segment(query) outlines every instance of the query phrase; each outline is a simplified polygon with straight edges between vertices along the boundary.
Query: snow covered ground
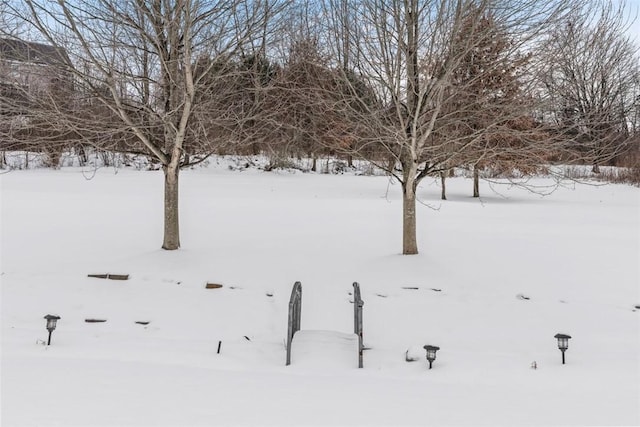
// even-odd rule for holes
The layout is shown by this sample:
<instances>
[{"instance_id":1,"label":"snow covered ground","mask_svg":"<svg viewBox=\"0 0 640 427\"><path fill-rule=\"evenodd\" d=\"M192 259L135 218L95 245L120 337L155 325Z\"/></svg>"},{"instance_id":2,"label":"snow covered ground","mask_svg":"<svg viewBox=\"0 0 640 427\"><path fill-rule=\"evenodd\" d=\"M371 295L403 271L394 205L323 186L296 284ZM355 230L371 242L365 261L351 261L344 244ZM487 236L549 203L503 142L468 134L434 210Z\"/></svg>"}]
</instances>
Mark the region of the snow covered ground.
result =
<instances>
[{"instance_id":1,"label":"snow covered ground","mask_svg":"<svg viewBox=\"0 0 640 427\"><path fill-rule=\"evenodd\" d=\"M640 189L626 186L567 185L546 197L507 185L495 187L482 183L480 200L471 198L471 181L459 177L448 181L449 201L439 201L439 185L427 178L421 187L418 217L420 256L401 257L401 204L399 187L380 177L229 170L224 163L181 174L181 251L160 251L162 223L162 172L102 169L88 181L80 168L16 171L1 175L2 307L2 426L396 425L640 425L640 308L640 247ZM294 281L302 281L302 332L294 346L291 366L284 366L288 300ZM355 345L347 334L353 331L352 281L360 282L364 307L364 369L357 369ZM61 315L50 346L46 346L45 314ZM572 335L564 366L554 335L559 332ZM422 347L425 343L441 347L430 371ZM131 274L127 282L89 278L89 273ZM204 289L207 281L225 285L220 289ZM406 363L407 351L421 360ZM87 318L106 319L105 323L86 323ZM545 186L551 181L540 178L534 184Z\"/></svg>"}]
</instances>

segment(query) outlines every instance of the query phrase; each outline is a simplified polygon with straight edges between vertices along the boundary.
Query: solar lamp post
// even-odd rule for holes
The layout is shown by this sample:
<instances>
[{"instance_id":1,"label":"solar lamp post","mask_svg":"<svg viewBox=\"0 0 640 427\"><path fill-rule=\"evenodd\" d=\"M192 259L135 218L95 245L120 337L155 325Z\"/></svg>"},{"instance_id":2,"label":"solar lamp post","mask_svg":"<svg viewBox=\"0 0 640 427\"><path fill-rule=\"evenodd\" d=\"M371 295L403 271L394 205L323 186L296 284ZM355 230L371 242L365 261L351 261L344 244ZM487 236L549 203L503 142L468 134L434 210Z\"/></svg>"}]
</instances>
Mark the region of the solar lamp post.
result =
<instances>
[{"instance_id":1,"label":"solar lamp post","mask_svg":"<svg viewBox=\"0 0 640 427\"><path fill-rule=\"evenodd\" d=\"M46 326L47 331L48 329L49 335L47 345L50 345L51 341L51 336L52 332L56 329L57 324L57 320L61 319L60 318L59 316L51 315L49 314L43 317L47 320Z\"/></svg>"},{"instance_id":2,"label":"solar lamp post","mask_svg":"<svg viewBox=\"0 0 640 427\"><path fill-rule=\"evenodd\" d=\"M432 369L432 364L433 362L436 358L436 353L440 348L436 346L428 345L423 346L423 347L426 351L426 357L429 363L429 369Z\"/></svg>"},{"instance_id":3,"label":"solar lamp post","mask_svg":"<svg viewBox=\"0 0 640 427\"><path fill-rule=\"evenodd\" d=\"M565 364L565 352L568 348L568 341L571 337L571 336L564 334L559 333L554 336L558 341L558 347L561 351L562 353L562 364Z\"/></svg>"}]
</instances>

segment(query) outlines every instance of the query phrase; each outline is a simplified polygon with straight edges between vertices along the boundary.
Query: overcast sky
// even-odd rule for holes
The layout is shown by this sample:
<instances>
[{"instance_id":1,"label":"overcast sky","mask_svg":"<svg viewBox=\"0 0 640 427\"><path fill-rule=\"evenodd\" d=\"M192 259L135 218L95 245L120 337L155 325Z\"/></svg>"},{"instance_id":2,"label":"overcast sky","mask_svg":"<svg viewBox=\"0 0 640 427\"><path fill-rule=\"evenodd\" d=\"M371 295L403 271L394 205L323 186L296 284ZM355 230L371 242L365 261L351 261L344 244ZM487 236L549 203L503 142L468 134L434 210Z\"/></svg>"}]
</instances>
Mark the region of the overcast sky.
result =
<instances>
[{"instance_id":1,"label":"overcast sky","mask_svg":"<svg viewBox=\"0 0 640 427\"><path fill-rule=\"evenodd\" d=\"M635 39L635 42L640 46L640 0L629 0L627 12L631 20L635 18L635 22L631 25L628 31L630 36Z\"/></svg>"}]
</instances>

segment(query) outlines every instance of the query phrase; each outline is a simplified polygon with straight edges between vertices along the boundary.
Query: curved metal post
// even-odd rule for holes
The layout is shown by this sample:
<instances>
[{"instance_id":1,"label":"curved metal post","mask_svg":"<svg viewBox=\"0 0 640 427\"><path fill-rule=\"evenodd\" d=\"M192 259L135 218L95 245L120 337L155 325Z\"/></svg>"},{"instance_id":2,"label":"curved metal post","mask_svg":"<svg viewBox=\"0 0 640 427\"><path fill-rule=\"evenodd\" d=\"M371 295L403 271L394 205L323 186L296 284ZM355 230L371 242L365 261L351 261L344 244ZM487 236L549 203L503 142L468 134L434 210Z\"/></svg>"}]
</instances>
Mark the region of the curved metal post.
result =
<instances>
[{"instance_id":1,"label":"curved metal post","mask_svg":"<svg viewBox=\"0 0 640 427\"><path fill-rule=\"evenodd\" d=\"M356 282L353 283L354 291L354 332L358 337L359 344L358 351L359 364L359 368L363 368L363 307L364 303L361 298L361 294L359 284Z\"/></svg>"},{"instance_id":2,"label":"curved metal post","mask_svg":"<svg viewBox=\"0 0 640 427\"><path fill-rule=\"evenodd\" d=\"M292 340L295 333L300 330L301 318L301 311L302 289L301 284L298 280L293 287L290 299L288 311L288 324L286 356L286 366L290 365L291 361L291 350Z\"/></svg>"}]
</instances>

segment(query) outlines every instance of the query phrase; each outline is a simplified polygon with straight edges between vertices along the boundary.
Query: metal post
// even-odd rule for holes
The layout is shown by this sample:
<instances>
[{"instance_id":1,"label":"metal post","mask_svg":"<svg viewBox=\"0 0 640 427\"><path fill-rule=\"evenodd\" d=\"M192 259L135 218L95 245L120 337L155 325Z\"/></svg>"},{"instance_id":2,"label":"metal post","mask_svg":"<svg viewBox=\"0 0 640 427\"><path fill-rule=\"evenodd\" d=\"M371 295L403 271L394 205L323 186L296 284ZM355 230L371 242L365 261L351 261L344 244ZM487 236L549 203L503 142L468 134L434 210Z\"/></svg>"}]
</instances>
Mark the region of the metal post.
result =
<instances>
[{"instance_id":1,"label":"metal post","mask_svg":"<svg viewBox=\"0 0 640 427\"><path fill-rule=\"evenodd\" d=\"M562 350L562 364L565 364L565 350Z\"/></svg>"},{"instance_id":2,"label":"metal post","mask_svg":"<svg viewBox=\"0 0 640 427\"><path fill-rule=\"evenodd\" d=\"M294 284L290 298L288 314L288 324L286 356L286 366L290 365L291 361L291 347L294 334L300 330L301 320L301 305L302 291L301 284L299 281Z\"/></svg>"},{"instance_id":3,"label":"metal post","mask_svg":"<svg viewBox=\"0 0 640 427\"><path fill-rule=\"evenodd\" d=\"M429 369L432 369L432 361L431 360L427 361L429 362Z\"/></svg>"},{"instance_id":4,"label":"metal post","mask_svg":"<svg viewBox=\"0 0 640 427\"><path fill-rule=\"evenodd\" d=\"M51 340L52 330L49 330L48 342L47 345L50 345Z\"/></svg>"},{"instance_id":5,"label":"metal post","mask_svg":"<svg viewBox=\"0 0 640 427\"><path fill-rule=\"evenodd\" d=\"M358 362L359 368L363 368L363 348L364 350L363 341L363 307L364 303L361 298L361 294L358 282L353 282L354 292L354 332L358 337Z\"/></svg>"}]
</instances>

